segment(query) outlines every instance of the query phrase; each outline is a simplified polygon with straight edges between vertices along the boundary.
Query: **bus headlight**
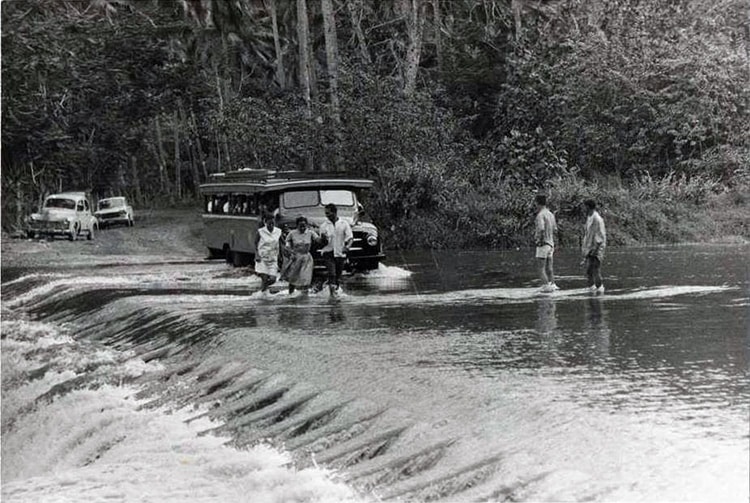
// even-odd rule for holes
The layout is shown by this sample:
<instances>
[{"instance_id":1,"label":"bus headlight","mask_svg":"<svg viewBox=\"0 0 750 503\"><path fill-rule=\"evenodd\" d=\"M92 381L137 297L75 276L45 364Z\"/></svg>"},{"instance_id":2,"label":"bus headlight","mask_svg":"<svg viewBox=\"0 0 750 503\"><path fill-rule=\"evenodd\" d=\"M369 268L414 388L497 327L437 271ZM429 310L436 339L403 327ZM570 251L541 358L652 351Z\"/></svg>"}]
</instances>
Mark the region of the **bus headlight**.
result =
<instances>
[{"instance_id":1,"label":"bus headlight","mask_svg":"<svg viewBox=\"0 0 750 503\"><path fill-rule=\"evenodd\" d=\"M373 235L369 235L367 238L367 243L368 245L373 247L377 245L377 236Z\"/></svg>"}]
</instances>

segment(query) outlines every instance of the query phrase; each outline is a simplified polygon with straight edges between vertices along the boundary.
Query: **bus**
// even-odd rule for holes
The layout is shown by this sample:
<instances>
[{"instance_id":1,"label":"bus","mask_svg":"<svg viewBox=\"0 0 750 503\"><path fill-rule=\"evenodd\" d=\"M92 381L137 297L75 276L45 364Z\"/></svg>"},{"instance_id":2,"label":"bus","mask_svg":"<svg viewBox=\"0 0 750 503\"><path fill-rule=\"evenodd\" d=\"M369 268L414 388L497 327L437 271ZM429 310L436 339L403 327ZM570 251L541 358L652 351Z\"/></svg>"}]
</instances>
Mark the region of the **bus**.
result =
<instances>
[{"instance_id":1,"label":"bus","mask_svg":"<svg viewBox=\"0 0 750 503\"><path fill-rule=\"evenodd\" d=\"M204 239L210 258L222 258L235 266L244 266L253 263L255 252L254 239L264 213L272 213L278 226L285 232L294 227L298 216L306 217L311 228L316 230L325 219L324 207L331 202L337 206L339 217L349 222L352 228L354 239L349 251L346 268L351 271L367 271L376 269L385 257L382 240L376 226L368 221L358 195L375 185L373 180L353 177L340 173L313 173L297 171L244 170L210 174L210 180L200 186L203 204ZM322 267L322 257L317 246L313 247L312 254L317 268Z\"/></svg>"}]
</instances>

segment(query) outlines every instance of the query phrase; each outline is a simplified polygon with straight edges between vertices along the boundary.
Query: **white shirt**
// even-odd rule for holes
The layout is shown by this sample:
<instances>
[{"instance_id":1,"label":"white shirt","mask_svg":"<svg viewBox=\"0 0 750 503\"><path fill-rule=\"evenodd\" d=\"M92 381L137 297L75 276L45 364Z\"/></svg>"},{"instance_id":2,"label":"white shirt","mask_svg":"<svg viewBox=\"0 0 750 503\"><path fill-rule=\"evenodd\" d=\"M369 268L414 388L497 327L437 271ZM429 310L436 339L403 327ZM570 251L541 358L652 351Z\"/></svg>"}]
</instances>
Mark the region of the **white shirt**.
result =
<instances>
[{"instance_id":1,"label":"white shirt","mask_svg":"<svg viewBox=\"0 0 750 503\"><path fill-rule=\"evenodd\" d=\"M536 234L536 246L548 245L554 248L554 233L557 229L556 222L554 215L548 208L544 207L538 213L535 220Z\"/></svg>"},{"instance_id":2,"label":"white shirt","mask_svg":"<svg viewBox=\"0 0 750 503\"><path fill-rule=\"evenodd\" d=\"M349 223L338 217L334 225L328 218L320 227L320 234L327 237L327 244L321 250L323 253L332 251L335 257L345 257L345 245L353 240L353 234Z\"/></svg>"},{"instance_id":3,"label":"white shirt","mask_svg":"<svg viewBox=\"0 0 750 503\"><path fill-rule=\"evenodd\" d=\"M603 219L596 210L587 219L585 228L586 232L582 244L582 252L583 256L587 256L597 249L596 256L602 261L604 254L604 250L606 246L606 229Z\"/></svg>"}]
</instances>

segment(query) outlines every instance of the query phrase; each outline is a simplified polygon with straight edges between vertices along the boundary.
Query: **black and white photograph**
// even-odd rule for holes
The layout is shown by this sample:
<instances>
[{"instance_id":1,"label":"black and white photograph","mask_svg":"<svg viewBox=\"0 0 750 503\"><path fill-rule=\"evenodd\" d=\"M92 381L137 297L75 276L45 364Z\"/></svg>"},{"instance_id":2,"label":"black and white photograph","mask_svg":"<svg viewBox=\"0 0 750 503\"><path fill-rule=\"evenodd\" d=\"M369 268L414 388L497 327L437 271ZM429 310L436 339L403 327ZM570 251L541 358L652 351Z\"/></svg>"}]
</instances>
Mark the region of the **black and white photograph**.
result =
<instances>
[{"instance_id":1,"label":"black and white photograph","mask_svg":"<svg viewBox=\"0 0 750 503\"><path fill-rule=\"evenodd\" d=\"M1 17L0 456L0 499L5 503L197 503L750 502L750 0L1 0Z\"/></svg>"}]
</instances>

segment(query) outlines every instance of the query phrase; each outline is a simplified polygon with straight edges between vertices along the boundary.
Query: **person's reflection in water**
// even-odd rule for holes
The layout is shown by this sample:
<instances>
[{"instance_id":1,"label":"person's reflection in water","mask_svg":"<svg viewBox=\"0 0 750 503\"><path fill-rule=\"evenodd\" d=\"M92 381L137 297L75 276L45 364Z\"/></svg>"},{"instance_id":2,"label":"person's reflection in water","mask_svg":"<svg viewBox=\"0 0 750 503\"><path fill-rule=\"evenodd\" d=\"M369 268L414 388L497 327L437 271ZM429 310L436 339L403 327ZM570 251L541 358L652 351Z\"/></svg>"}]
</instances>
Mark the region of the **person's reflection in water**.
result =
<instances>
[{"instance_id":1,"label":"person's reflection in water","mask_svg":"<svg viewBox=\"0 0 750 503\"><path fill-rule=\"evenodd\" d=\"M337 304L332 306L329 312L329 321L332 323L341 323L347 320L345 316L341 305Z\"/></svg>"},{"instance_id":2,"label":"person's reflection in water","mask_svg":"<svg viewBox=\"0 0 750 503\"><path fill-rule=\"evenodd\" d=\"M556 304L551 298L543 298L538 301L537 308L537 315L536 331L539 335L539 345L541 354L553 358L557 353L557 349L560 342L560 333L558 329L558 323L556 309Z\"/></svg>"},{"instance_id":3,"label":"person's reflection in water","mask_svg":"<svg viewBox=\"0 0 750 503\"><path fill-rule=\"evenodd\" d=\"M556 312L556 304L551 298L543 298L538 301L538 314L536 330L542 335L547 335L557 330L557 324L558 324Z\"/></svg>"},{"instance_id":4,"label":"person's reflection in water","mask_svg":"<svg viewBox=\"0 0 750 503\"><path fill-rule=\"evenodd\" d=\"M609 356L610 350L610 337L611 333L606 318L606 311L603 307L603 303L601 297L590 296L587 300L587 306L586 321L584 329L586 334L586 338L590 341L590 346L600 358Z\"/></svg>"},{"instance_id":5,"label":"person's reflection in water","mask_svg":"<svg viewBox=\"0 0 750 503\"><path fill-rule=\"evenodd\" d=\"M292 308L281 309L279 313L279 325L287 327L293 327L304 326L306 322L308 322L310 318L309 313L305 310L292 307Z\"/></svg>"}]
</instances>

